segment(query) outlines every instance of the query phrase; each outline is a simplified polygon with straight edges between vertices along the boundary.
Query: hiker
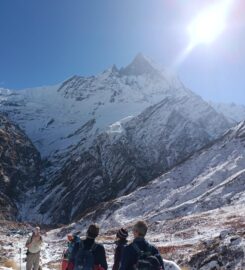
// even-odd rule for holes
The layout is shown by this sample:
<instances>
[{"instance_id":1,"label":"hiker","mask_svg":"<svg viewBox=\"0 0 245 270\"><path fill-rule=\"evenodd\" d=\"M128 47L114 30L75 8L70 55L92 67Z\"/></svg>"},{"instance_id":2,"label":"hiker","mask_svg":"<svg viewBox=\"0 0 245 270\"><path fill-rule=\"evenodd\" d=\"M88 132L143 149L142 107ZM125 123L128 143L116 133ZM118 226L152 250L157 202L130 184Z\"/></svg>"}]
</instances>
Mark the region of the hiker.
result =
<instances>
[{"instance_id":1,"label":"hiker","mask_svg":"<svg viewBox=\"0 0 245 270\"><path fill-rule=\"evenodd\" d=\"M79 269L88 270L107 270L108 266L107 265L105 250L102 244L96 243L95 240L96 238L99 234L99 226L96 224L91 224L88 229L87 232L86 239L80 241L79 246L77 253L75 257L75 270L81 270Z\"/></svg>"},{"instance_id":2,"label":"hiker","mask_svg":"<svg viewBox=\"0 0 245 270\"><path fill-rule=\"evenodd\" d=\"M138 221L133 227L133 231L134 239L132 243L125 247L122 255L122 259L120 269L121 270L147 269L156 270L164 269L164 264L161 256L156 248L148 243L145 239L145 237L148 228L147 225L144 221Z\"/></svg>"},{"instance_id":3,"label":"hiker","mask_svg":"<svg viewBox=\"0 0 245 270\"><path fill-rule=\"evenodd\" d=\"M81 241L79 236L78 235L80 232L73 234L68 234L67 237L67 249L64 251L63 256L62 265L61 269L64 270L72 270L74 269L75 261L75 256L77 252L79 245L80 241Z\"/></svg>"},{"instance_id":4,"label":"hiker","mask_svg":"<svg viewBox=\"0 0 245 270\"><path fill-rule=\"evenodd\" d=\"M127 244L128 231L126 229L122 228L117 232L116 237L117 239L115 243L116 243L116 247L114 257L114 262L112 270L118 270L120 266L122 255L124 249Z\"/></svg>"},{"instance_id":5,"label":"hiker","mask_svg":"<svg viewBox=\"0 0 245 270\"><path fill-rule=\"evenodd\" d=\"M27 270L37 270L39 269L40 259L40 255L41 247L43 242L42 237L40 233L40 228L38 227L36 227L33 232L32 236L29 237L26 243L27 250L26 269Z\"/></svg>"}]
</instances>

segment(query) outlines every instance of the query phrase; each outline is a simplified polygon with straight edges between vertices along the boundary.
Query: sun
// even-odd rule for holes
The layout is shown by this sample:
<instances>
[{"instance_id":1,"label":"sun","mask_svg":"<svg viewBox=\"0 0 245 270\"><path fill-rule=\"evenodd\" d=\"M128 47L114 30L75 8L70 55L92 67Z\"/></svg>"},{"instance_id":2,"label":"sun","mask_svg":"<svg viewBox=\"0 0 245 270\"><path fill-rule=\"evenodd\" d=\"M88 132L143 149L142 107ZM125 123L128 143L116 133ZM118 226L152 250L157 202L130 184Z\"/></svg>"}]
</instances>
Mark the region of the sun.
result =
<instances>
[{"instance_id":1,"label":"sun","mask_svg":"<svg viewBox=\"0 0 245 270\"><path fill-rule=\"evenodd\" d=\"M229 12L232 0L220 0L220 1L212 5L205 10L196 17L189 25L188 30L190 37L190 46L194 47L195 46L201 43L209 44L213 42L217 37L223 33L227 26L227 19Z\"/></svg>"}]
</instances>

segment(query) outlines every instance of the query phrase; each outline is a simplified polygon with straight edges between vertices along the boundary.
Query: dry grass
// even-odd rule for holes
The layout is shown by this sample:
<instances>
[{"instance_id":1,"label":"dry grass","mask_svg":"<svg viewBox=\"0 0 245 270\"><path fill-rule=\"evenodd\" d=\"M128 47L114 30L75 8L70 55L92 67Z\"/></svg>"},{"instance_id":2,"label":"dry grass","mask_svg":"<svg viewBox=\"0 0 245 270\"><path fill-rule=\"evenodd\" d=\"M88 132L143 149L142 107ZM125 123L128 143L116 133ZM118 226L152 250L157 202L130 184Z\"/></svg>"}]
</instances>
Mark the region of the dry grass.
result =
<instances>
[{"instance_id":1,"label":"dry grass","mask_svg":"<svg viewBox=\"0 0 245 270\"><path fill-rule=\"evenodd\" d=\"M184 239L189 239L194 237L195 235L195 230L190 230L188 231L183 231L175 233L175 235L173 236L178 237Z\"/></svg>"},{"instance_id":2,"label":"dry grass","mask_svg":"<svg viewBox=\"0 0 245 270\"><path fill-rule=\"evenodd\" d=\"M54 261L53 263L49 263L49 264L45 266L48 266L49 269L56 270L61 270L61 264L57 262L55 263Z\"/></svg>"},{"instance_id":3,"label":"dry grass","mask_svg":"<svg viewBox=\"0 0 245 270\"><path fill-rule=\"evenodd\" d=\"M161 254L172 253L178 251L180 251L184 249L185 250L189 248L191 248L194 246L190 244L184 244L186 245L176 246L173 245L171 246L158 247L159 250Z\"/></svg>"},{"instance_id":4,"label":"dry grass","mask_svg":"<svg viewBox=\"0 0 245 270\"><path fill-rule=\"evenodd\" d=\"M243 218L239 218L241 219L237 219L236 221L227 221L222 224L226 225L228 227L236 229L243 229L245 225L245 219Z\"/></svg>"},{"instance_id":5,"label":"dry grass","mask_svg":"<svg viewBox=\"0 0 245 270\"><path fill-rule=\"evenodd\" d=\"M15 261L9 259L7 260L3 263L3 265L4 267L11 268L15 270L17 270L19 268Z\"/></svg>"},{"instance_id":6,"label":"dry grass","mask_svg":"<svg viewBox=\"0 0 245 270\"><path fill-rule=\"evenodd\" d=\"M54 260L50 261L47 263L42 265L42 268L47 268L51 270L61 270L62 268L62 259L58 259L60 260Z\"/></svg>"},{"instance_id":7,"label":"dry grass","mask_svg":"<svg viewBox=\"0 0 245 270\"><path fill-rule=\"evenodd\" d=\"M102 235L104 236L99 236L98 239L98 241L115 241L115 239L116 241L115 236L107 235Z\"/></svg>"}]
</instances>

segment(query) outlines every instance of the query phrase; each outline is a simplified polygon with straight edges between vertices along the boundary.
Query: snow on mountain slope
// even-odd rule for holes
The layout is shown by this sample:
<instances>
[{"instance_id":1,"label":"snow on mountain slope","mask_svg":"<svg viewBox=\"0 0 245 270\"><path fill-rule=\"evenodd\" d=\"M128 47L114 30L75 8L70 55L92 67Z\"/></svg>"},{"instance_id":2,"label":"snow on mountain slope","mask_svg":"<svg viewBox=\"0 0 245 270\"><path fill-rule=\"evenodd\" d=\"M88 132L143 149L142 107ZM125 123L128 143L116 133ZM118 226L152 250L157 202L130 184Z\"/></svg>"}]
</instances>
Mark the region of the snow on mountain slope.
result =
<instances>
[{"instance_id":1,"label":"snow on mountain slope","mask_svg":"<svg viewBox=\"0 0 245 270\"><path fill-rule=\"evenodd\" d=\"M209 102L212 107L218 112L223 114L231 123L237 123L245 120L245 105L240 105L232 103L226 103L228 104L223 103L219 103Z\"/></svg>"},{"instance_id":2,"label":"snow on mountain slope","mask_svg":"<svg viewBox=\"0 0 245 270\"><path fill-rule=\"evenodd\" d=\"M159 103L148 108L137 117L126 119L122 122L117 122L110 126L108 130L98 136L93 145L88 151L79 151L70 156L69 160L46 187L46 196L35 211L40 213L39 218L44 222L51 222L66 223L75 219L82 215L88 208L93 207L103 201L107 201L121 195L129 193L174 166L185 159L191 154L215 139L218 134L227 127L227 122L199 97L194 95L189 96L167 97ZM196 114L191 114L195 110Z\"/></svg>"},{"instance_id":3,"label":"snow on mountain slope","mask_svg":"<svg viewBox=\"0 0 245 270\"><path fill-rule=\"evenodd\" d=\"M245 201L245 122L242 122L224 135L224 137L218 140L210 146L195 154L187 160L167 173L156 179L145 186L138 189L127 196L123 196L111 202L101 204L79 222L73 225L75 229L82 229L91 221L100 223L105 229L113 227L119 227L130 223L137 219L144 219L150 222L169 220L179 217L187 216L196 213L200 213L211 210L230 205L239 205L243 208Z\"/></svg>"}]
</instances>

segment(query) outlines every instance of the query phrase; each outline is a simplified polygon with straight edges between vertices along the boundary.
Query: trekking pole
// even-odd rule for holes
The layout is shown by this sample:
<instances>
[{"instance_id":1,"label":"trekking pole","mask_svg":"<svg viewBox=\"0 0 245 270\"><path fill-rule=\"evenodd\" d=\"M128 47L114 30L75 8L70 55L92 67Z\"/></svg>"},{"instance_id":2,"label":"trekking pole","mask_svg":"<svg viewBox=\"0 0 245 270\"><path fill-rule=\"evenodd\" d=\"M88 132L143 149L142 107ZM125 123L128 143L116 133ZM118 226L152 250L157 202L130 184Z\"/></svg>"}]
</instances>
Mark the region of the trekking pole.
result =
<instances>
[{"instance_id":1,"label":"trekking pole","mask_svg":"<svg viewBox=\"0 0 245 270\"><path fill-rule=\"evenodd\" d=\"M20 258L20 270L22 270L22 260L21 256L22 250L23 249L19 248Z\"/></svg>"},{"instance_id":2,"label":"trekking pole","mask_svg":"<svg viewBox=\"0 0 245 270\"><path fill-rule=\"evenodd\" d=\"M63 266L62 268L63 262L63 256L64 252L63 250L61 257L61 259L59 259L59 270L62 270Z\"/></svg>"}]
</instances>

